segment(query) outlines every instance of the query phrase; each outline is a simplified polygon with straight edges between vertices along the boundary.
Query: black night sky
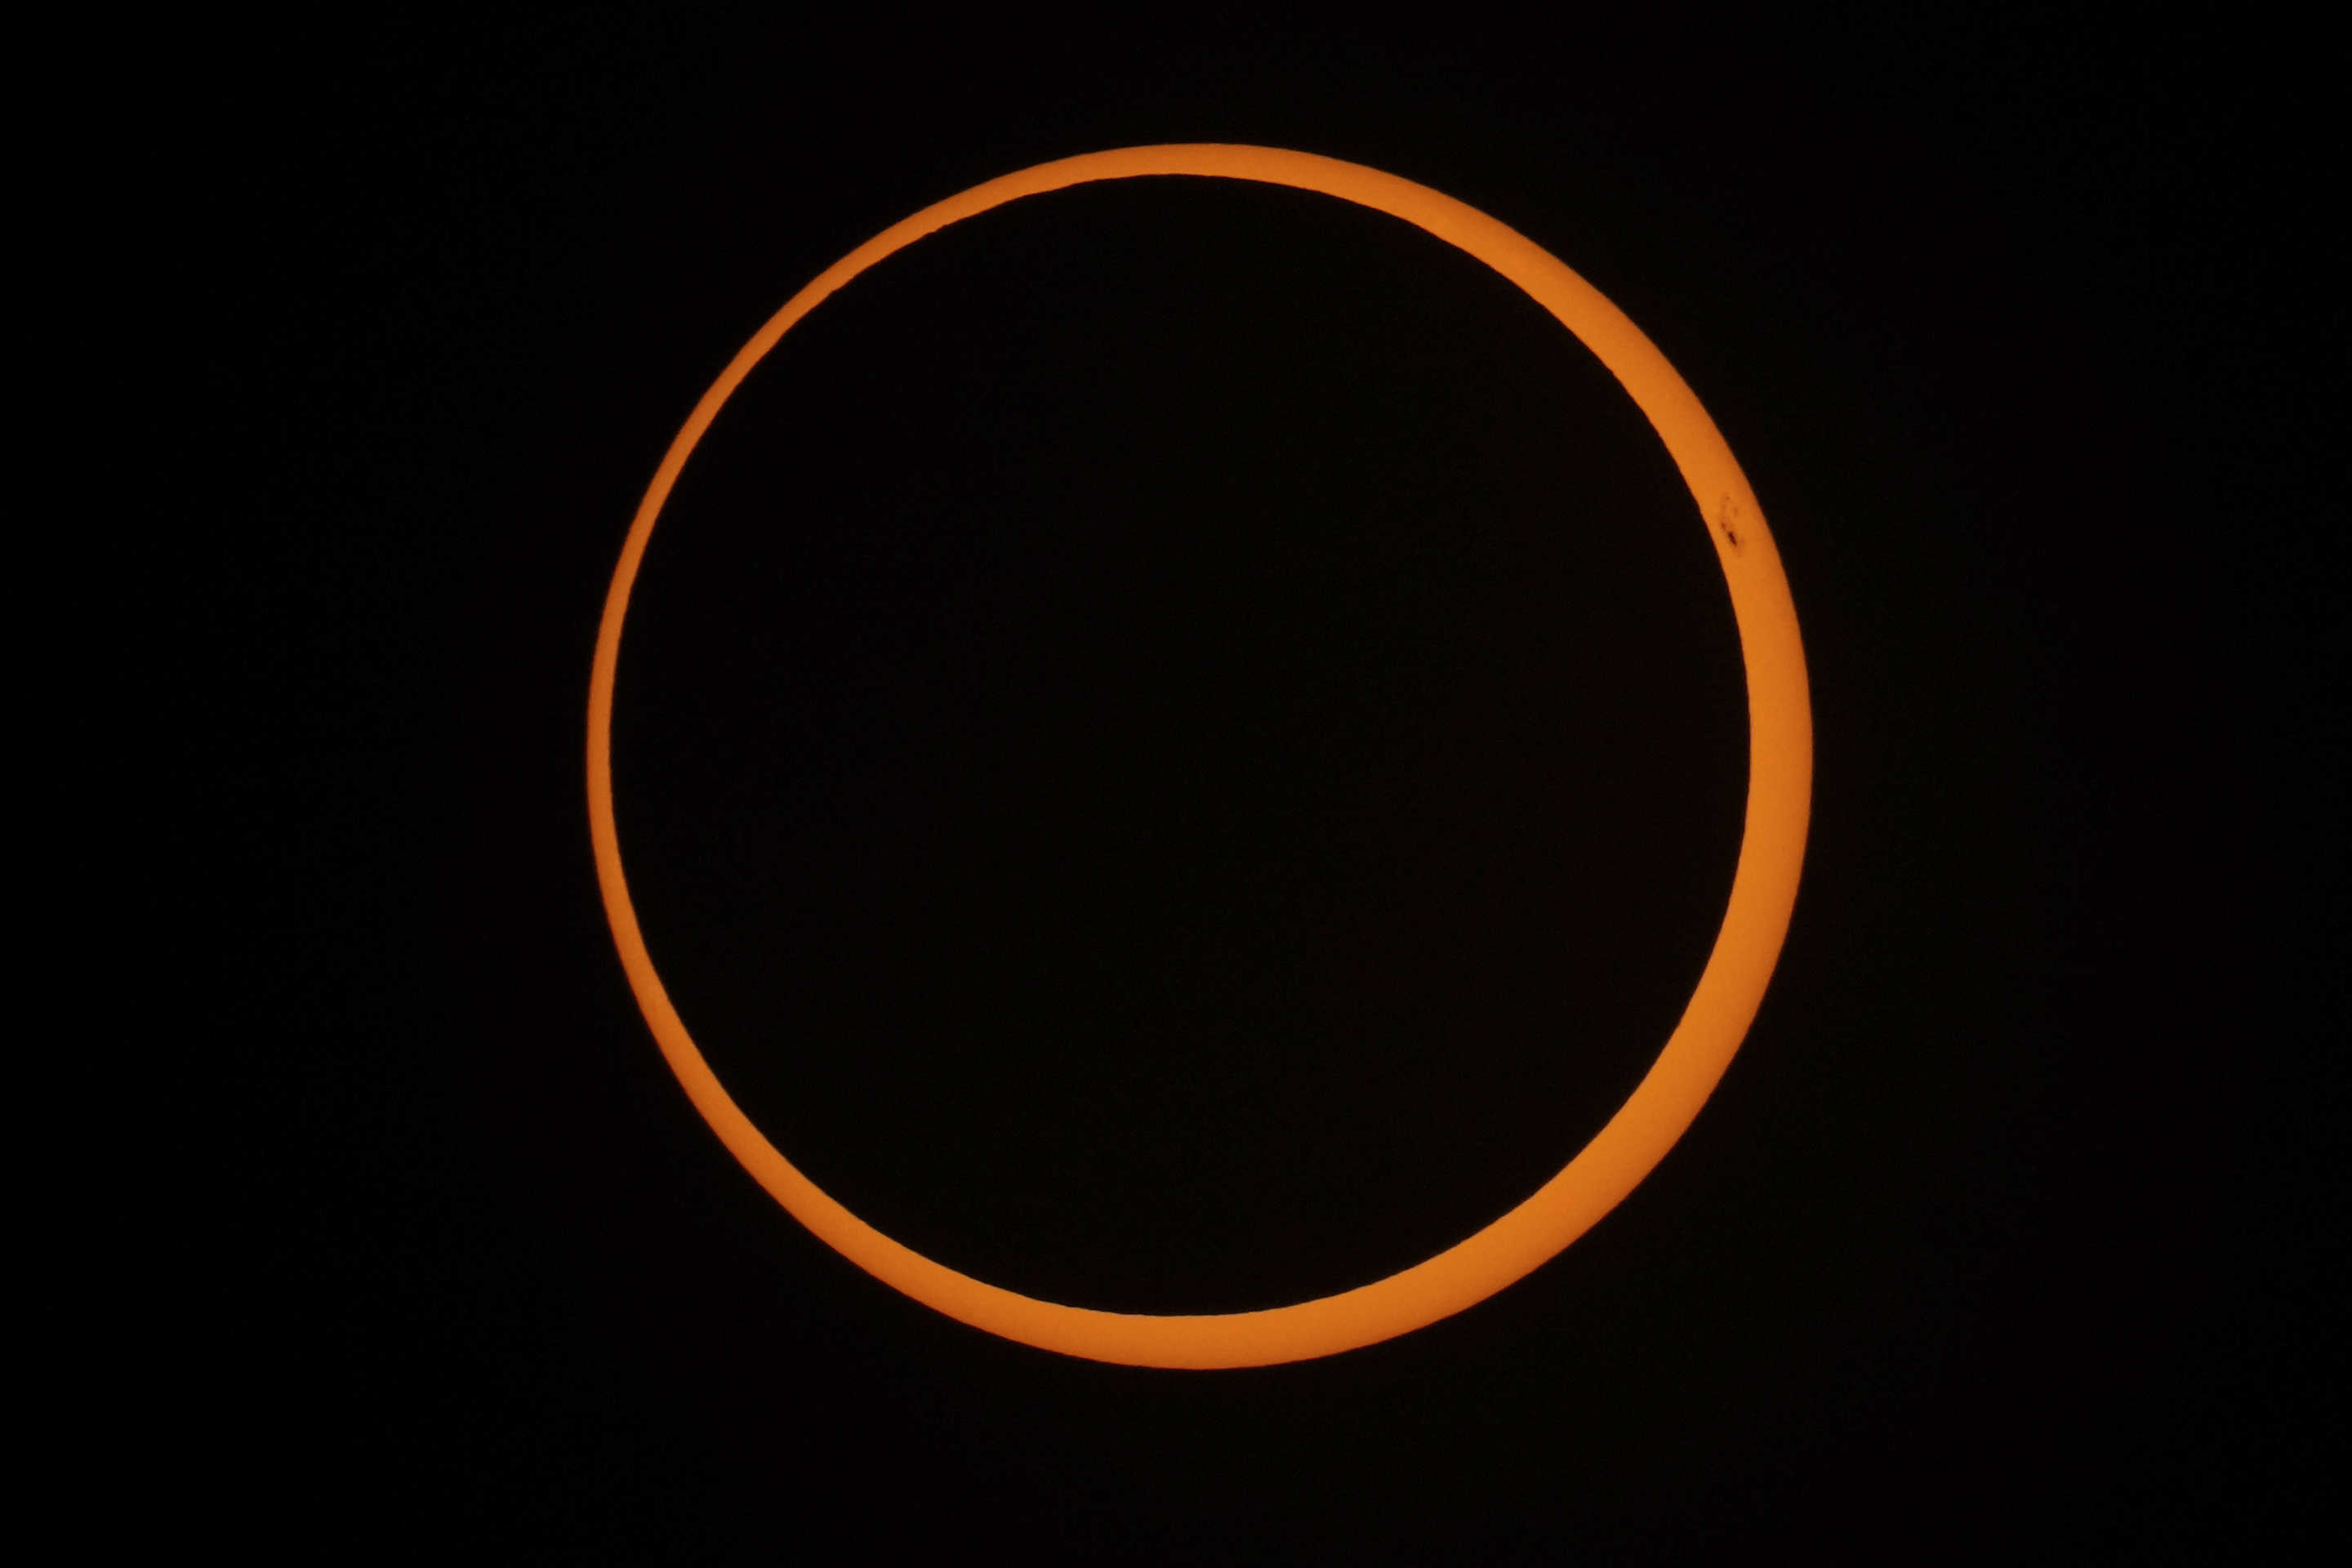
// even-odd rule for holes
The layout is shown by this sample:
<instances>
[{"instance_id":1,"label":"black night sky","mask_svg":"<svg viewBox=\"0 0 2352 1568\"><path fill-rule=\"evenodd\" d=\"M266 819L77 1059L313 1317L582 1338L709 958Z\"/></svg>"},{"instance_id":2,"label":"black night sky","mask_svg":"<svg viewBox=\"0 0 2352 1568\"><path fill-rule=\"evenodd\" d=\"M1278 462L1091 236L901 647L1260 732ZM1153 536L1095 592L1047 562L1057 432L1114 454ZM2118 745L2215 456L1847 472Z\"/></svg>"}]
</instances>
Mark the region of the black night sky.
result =
<instances>
[{"instance_id":1,"label":"black night sky","mask_svg":"<svg viewBox=\"0 0 2352 1568\"><path fill-rule=\"evenodd\" d=\"M174 1516L262 1557L466 1552L512 1561L835 1563L951 1552L1087 1563L2219 1560L2324 1541L2332 1468L2297 1428L2332 1407L2343 1352L2315 1348L2343 1226L2327 1153L2342 1112L2340 490L2310 472L2340 437L2340 303L2317 287L2311 194L2342 176L2293 38L1863 20L1316 30L1202 13L1128 25L691 23L600 7L559 22L212 36L166 163L202 198L205 373L221 513L143 554L173 811L162 893L186 1038L205 1040L166 1207L189 1307L144 1397L183 1442ZM583 771L589 653L621 537L678 424L743 341L811 276L897 218L983 179L1069 153L1184 140L1327 153L1427 183L1528 233L1624 309L1701 395L1753 481L1786 562L1810 656L1818 755L1807 877L1775 983L1730 1074L1665 1163L1599 1227L1518 1286L1418 1334L1320 1362L1231 1373L1159 1373L1067 1360L970 1331L869 1280L776 1208L691 1111L637 1015L596 899ZM649 944L711 1061L776 1143L862 1215L943 1261L1047 1299L1129 1310L1227 1311L1334 1292L1421 1259L1518 1203L1604 1121L1670 1031L1714 937L1738 845L1748 735L1735 629L1706 536L1661 446L1591 355L1484 267L1388 217L1296 191L1160 178L1019 202L902 252L810 317L729 405L667 510L637 590L616 699L616 810Z\"/></svg>"}]
</instances>

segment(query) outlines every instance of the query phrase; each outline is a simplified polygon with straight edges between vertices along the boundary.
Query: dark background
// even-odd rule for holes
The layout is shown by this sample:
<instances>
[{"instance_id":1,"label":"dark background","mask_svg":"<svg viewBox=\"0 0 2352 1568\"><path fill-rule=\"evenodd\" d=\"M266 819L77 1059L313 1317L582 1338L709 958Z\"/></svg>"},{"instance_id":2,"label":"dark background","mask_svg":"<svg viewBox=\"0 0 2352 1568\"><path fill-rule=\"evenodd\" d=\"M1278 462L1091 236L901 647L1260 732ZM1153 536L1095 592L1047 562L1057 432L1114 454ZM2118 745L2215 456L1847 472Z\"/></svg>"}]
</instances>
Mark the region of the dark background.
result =
<instances>
[{"instance_id":1,"label":"dark background","mask_svg":"<svg viewBox=\"0 0 2352 1568\"><path fill-rule=\"evenodd\" d=\"M2340 174L2305 42L2244 21L2153 37L2055 20L1948 26L1835 19L1318 30L1203 13L1138 26L716 24L594 9L560 22L205 36L161 155L199 237L211 527L160 529L129 570L150 611L173 874L152 900L178 1020L168 1268L188 1304L142 1394L175 1516L264 1552L482 1544L518 1558L791 1562L1006 1549L1047 1561L1935 1559L2019 1551L2157 1560L2330 1539L2317 1417L2342 1368L2315 1333L2341 1248L2326 1146L2341 1110L2339 486L2325 482L2342 308L2318 288L2315 206ZM1295 146L1390 169L1492 212L1576 267L1649 332L1710 407L1772 521L1808 639L1818 742L1813 838L1788 951L1738 1060L1682 1144L1618 1212L1538 1273L1454 1321L1337 1359L1217 1375L1098 1367L993 1340L900 1299L814 1242L739 1171L667 1077L613 956L588 856L582 762L587 667L604 587L639 494L687 411L741 342L810 276L899 216L985 178L1070 152L1192 139ZM1664 458L1593 363L1475 266L1378 216L1291 194L1159 182L1024 203L908 251L795 330L713 431L656 540L625 652L615 750L622 830L655 953L709 1053L784 1150L885 1227L987 1277L1063 1299L1148 1310L1262 1305L1372 1279L1484 1223L1571 1154L1654 1052L1706 953L1735 847L1745 733L1727 605Z\"/></svg>"}]
</instances>

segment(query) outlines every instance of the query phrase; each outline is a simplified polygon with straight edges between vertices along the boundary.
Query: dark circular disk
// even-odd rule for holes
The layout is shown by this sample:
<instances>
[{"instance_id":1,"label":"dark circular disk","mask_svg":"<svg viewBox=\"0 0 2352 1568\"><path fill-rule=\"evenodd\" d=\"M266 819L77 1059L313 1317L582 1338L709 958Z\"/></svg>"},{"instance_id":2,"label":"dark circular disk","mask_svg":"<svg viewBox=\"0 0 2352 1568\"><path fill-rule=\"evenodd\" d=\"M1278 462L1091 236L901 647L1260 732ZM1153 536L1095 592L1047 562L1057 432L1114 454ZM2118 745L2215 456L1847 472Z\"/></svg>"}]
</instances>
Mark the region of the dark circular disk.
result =
<instances>
[{"instance_id":1,"label":"dark circular disk","mask_svg":"<svg viewBox=\"0 0 2352 1568\"><path fill-rule=\"evenodd\" d=\"M1622 1104L1675 1027L1720 924L1739 841L1748 757L1741 662L1727 595L1696 509L1643 416L1588 350L1499 275L1409 225L1327 196L1239 182L1159 177L1098 184L1011 204L926 238L861 276L792 331L732 397L688 464L651 540L622 646L613 728L615 816L647 945L711 1068L778 1150L859 1216L937 1261L1028 1296L1113 1310L1207 1313L1276 1306L1371 1282L1447 1247L1511 1208L1559 1169Z\"/></svg>"}]
</instances>

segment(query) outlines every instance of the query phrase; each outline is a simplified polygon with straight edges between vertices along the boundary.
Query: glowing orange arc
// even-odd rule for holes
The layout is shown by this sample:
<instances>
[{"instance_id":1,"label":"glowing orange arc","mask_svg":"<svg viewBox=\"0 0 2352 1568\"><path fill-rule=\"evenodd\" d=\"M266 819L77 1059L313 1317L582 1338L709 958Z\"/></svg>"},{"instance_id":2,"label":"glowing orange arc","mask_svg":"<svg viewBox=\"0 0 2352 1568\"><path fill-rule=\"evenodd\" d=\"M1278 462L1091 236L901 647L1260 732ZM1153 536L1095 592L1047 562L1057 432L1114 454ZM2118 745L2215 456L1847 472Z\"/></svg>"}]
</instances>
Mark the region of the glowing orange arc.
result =
<instances>
[{"instance_id":1,"label":"glowing orange arc","mask_svg":"<svg viewBox=\"0 0 2352 1568\"><path fill-rule=\"evenodd\" d=\"M1808 686L1795 609L1774 542L1746 479L1701 403L1642 331L1577 273L1508 226L1435 191L1372 169L1313 154L1245 145L1180 144L1107 151L1051 162L983 184L921 210L861 246L807 285L754 335L700 400L659 466L629 531L606 600L592 670L587 783L593 848L604 901L625 973L659 1046L694 1105L733 1154L785 1209L850 1260L896 1289L970 1325L1034 1346L1107 1362L1174 1368L1239 1367L1314 1358L1396 1337L1472 1306L1535 1269L1590 1228L1643 1179L1691 1123L1742 1042L1779 958L1796 896L1809 819L1811 739ZM1411 223L1491 267L1539 303L1601 360L1653 424L1697 502L1729 590L1744 658L1748 702L1750 769L1743 839L1722 928L1684 1016L1644 1079L1599 1134L1535 1194L1499 1219L1434 1258L1370 1285L1289 1306L1235 1314L1163 1316L1084 1310L1022 1296L945 1268L878 1232L820 1190L768 1142L719 1084L676 1011L646 947L624 875L611 795L610 728L618 651L633 584L660 511L684 466L726 400L789 329L849 280L922 237L1009 202L1087 183L1152 174L1251 180L1335 195Z\"/></svg>"}]
</instances>

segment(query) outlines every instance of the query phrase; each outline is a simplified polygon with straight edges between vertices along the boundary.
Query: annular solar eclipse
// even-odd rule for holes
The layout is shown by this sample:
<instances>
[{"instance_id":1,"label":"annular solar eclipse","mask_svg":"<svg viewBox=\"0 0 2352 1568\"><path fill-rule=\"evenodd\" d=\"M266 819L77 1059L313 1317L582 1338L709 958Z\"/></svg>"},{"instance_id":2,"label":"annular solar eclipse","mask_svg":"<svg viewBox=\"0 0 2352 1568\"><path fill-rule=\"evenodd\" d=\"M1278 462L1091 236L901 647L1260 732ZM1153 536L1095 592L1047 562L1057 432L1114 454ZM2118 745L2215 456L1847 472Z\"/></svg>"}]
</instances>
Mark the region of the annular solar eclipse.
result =
<instances>
[{"instance_id":1,"label":"annular solar eclipse","mask_svg":"<svg viewBox=\"0 0 2352 1568\"><path fill-rule=\"evenodd\" d=\"M657 468L629 530L605 602L591 676L587 772L593 847L603 900L627 978L662 1052L698 1112L754 1178L793 1216L851 1261L908 1296L976 1328L1038 1347L1098 1361L1172 1368L1244 1367L1315 1358L1393 1338L1473 1306L1540 1266L1592 1226L1645 1177L1690 1125L1745 1037L1776 965L1796 898L1809 821L1812 744L1808 684L1794 605L1776 547L1747 480L1708 414L1661 353L1619 310L1570 268L1505 224L1427 187L1363 166L1308 153L1245 145L1181 144L1118 149L1057 160L990 181L914 214L851 252L808 284L759 330L699 401ZM1533 299L1601 361L1646 416L1684 479L1728 586L1746 674L1750 759L1743 835L1726 913L1704 970L1679 1021L1638 1086L1593 1139L1530 1197L1474 1235L1416 1265L1353 1290L1262 1310L1213 1315L1160 1315L1086 1310L1024 1296L940 1265L873 1228L814 1184L743 1113L707 1062L668 997L632 904L612 799L611 732L614 687L632 589L649 541L677 479L730 395L794 325L861 272L946 226L1025 197L1094 182L1162 175L1250 181L1333 195L1412 224L1491 268Z\"/></svg>"}]
</instances>

